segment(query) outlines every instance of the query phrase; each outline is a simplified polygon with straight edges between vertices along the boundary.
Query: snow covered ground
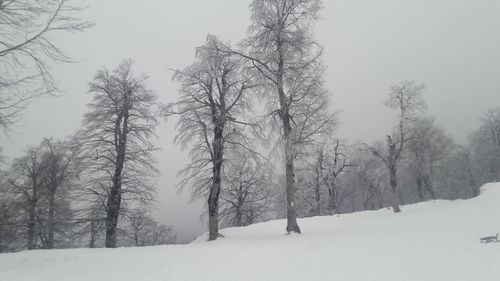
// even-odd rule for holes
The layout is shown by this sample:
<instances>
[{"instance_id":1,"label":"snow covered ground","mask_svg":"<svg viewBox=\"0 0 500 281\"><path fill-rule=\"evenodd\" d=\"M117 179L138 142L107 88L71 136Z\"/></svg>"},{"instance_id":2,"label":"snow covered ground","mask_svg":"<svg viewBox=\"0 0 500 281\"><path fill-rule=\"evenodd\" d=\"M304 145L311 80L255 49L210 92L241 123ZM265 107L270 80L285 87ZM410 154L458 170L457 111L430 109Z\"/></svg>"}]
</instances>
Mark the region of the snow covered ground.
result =
<instances>
[{"instance_id":1,"label":"snow covered ground","mask_svg":"<svg viewBox=\"0 0 500 281\"><path fill-rule=\"evenodd\" d=\"M285 221L272 221L243 228L222 229L225 238L212 242L206 242L201 238L188 245L177 245L141 248L45 250L0 255L0 280L5 281L91 281L105 280L134 281L215 280L220 281L255 280L277 280L394 281L425 281L429 280L478 281L500 281L500 243L479 244L479 238L500 232L500 183L486 185L479 197L468 200L427 202L403 207L403 213L394 214L388 209L337 216L301 219L299 223L303 231L303 235L284 235Z\"/></svg>"}]
</instances>

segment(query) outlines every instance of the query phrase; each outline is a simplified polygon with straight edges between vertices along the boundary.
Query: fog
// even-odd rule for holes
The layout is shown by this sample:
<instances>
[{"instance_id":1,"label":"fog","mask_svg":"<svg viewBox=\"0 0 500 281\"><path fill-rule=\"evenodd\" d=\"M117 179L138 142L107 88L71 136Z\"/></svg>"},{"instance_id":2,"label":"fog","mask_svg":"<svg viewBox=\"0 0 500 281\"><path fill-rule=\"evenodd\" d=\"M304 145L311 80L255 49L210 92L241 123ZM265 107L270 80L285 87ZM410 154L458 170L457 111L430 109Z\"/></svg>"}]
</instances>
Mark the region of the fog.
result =
<instances>
[{"instance_id":1,"label":"fog","mask_svg":"<svg viewBox=\"0 0 500 281\"><path fill-rule=\"evenodd\" d=\"M389 86L403 80L413 80L426 84L425 98L429 106L429 112L458 142L465 142L468 133L476 128L480 117L486 110L500 105L500 86L499 82L500 64L500 2L493 0L474 1L458 0L425 1L407 0L388 0L382 1L360 0L323 0L324 8L316 28L316 37L325 49L324 63L328 67L325 78L334 109L341 111L337 136L354 142L358 140L370 141L384 137L394 124L394 113L383 105ZM78 129L90 97L87 93L87 84L100 67L114 68L122 59L131 58L136 62L136 69L149 75L148 85L159 95L162 102L167 103L176 100L178 85L171 80L172 70L193 63L195 48L204 43L207 34L214 34L234 45L244 37L249 23L249 0L166 0L131 1L127 0L88 0L81 2L88 7L85 13L86 19L94 20L97 25L84 34L63 34L55 40L58 45L79 62L70 64L54 64L53 71L62 91L60 96L40 101L31 105L8 139L1 140L5 153L10 159L21 155L27 146L37 144L45 137L64 138ZM153 214L160 222L172 225L178 231L180 241L187 241L203 231L205 226L201 219L203 201L189 203L189 192L178 193L176 187L178 171L187 163L187 155L172 143L175 135L175 118L161 123L158 132L158 146L162 149L157 153L160 175L157 182L159 203Z\"/></svg>"}]
</instances>

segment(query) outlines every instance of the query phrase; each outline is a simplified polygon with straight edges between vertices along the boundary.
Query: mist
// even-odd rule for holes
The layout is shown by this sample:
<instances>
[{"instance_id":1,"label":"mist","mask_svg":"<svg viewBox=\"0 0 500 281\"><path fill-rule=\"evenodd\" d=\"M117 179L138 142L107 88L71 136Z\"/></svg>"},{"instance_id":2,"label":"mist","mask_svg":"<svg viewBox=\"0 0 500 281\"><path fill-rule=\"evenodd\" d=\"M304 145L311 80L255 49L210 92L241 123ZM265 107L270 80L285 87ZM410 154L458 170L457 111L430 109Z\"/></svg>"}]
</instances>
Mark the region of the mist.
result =
<instances>
[{"instance_id":1,"label":"mist","mask_svg":"<svg viewBox=\"0 0 500 281\"><path fill-rule=\"evenodd\" d=\"M327 67L325 78L334 109L340 111L337 137L353 142L360 141L370 142L384 137L393 127L395 114L383 106L390 86L403 80L413 80L425 84L424 97L429 106L429 112L443 128L459 142L465 142L469 133L479 126L479 118L489 109L500 105L498 74L500 70L500 37L496 35L500 29L500 1L429 1L391 0L381 1L324 1L315 36L325 49L324 62ZM149 75L147 83L159 96L162 103L174 102L178 96L179 85L171 80L173 69L181 69L193 61L195 48L203 44L209 33L235 45L245 37L250 18L249 1L215 0L211 1L193 0L148 1L88 0L83 3L87 8L84 16L94 21L96 25L85 33L55 38L56 43L79 62L68 64L53 64L52 69L62 91L58 97L44 99L31 104L8 137L2 139L4 154L10 159L20 156L27 146L37 144L45 137L63 138L72 134L79 128L90 97L87 93L88 85L97 69L116 66L123 58L133 58L136 69ZM155 154L161 175L157 181L158 203L154 213L156 219L175 228L180 242L188 242L207 229L203 216L205 201L191 201L188 190L180 193L176 185L179 181L177 174L188 162L187 153L174 144L176 118L161 123L158 132L157 145L162 149Z\"/></svg>"}]
</instances>

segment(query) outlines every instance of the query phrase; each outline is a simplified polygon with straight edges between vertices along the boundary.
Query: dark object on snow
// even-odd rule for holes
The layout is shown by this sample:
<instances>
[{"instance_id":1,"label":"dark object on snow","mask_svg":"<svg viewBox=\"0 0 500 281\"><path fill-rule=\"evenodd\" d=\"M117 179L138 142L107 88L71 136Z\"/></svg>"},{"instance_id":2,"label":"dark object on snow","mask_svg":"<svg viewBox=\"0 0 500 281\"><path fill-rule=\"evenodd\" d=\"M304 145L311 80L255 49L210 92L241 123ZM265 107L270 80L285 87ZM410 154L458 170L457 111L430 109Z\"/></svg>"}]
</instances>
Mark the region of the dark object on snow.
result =
<instances>
[{"instance_id":1,"label":"dark object on snow","mask_svg":"<svg viewBox=\"0 0 500 281\"><path fill-rule=\"evenodd\" d=\"M500 242L499 238L498 240L499 233L497 233L496 236L489 236L481 238L480 237L480 242L482 243L499 242Z\"/></svg>"}]
</instances>

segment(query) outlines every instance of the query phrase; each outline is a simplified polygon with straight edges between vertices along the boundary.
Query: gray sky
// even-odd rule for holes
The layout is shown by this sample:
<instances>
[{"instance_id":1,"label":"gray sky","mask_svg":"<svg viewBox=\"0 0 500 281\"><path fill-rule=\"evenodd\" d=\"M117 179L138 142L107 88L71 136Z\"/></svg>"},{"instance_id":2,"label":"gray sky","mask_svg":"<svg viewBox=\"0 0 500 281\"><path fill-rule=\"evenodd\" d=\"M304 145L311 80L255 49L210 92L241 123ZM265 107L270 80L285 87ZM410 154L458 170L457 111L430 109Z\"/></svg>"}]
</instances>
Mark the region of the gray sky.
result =
<instances>
[{"instance_id":1,"label":"gray sky","mask_svg":"<svg viewBox=\"0 0 500 281\"><path fill-rule=\"evenodd\" d=\"M394 113L383 106L389 86L403 80L414 80L427 84L424 96L428 103L430 113L457 141L464 142L467 134L478 126L478 119L486 110L500 105L500 0L386 0L382 1L364 0L323 0L324 7L316 31L316 37L325 49L324 61L328 68L326 75L327 86L332 95L332 106L342 112L337 136L354 141L361 140L369 141L383 137L394 124ZM87 84L102 65L113 69L122 59L133 58L136 62L136 70L150 74L149 86L157 92L163 102L175 101L178 86L171 81L170 68L181 68L193 62L195 47L204 43L207 34L211 33L234 44L244 37L249 23L249 0L146 0L142 1L122 0L87 0L81 2L89 7L86 17L95 21L97 25L85 34L64 35L57 38L57 43L81 63L53 65L54 73L65 91L63 96L42 101L31 105L10 141L2 140L5 152L10 158L19 156L27 146L39 143L43 137L63 138L78 129L88 101ZM187 194L178 195L175 188L177 171L184 166L187 160L185 153L173 145L175 119L160 125L158 145L162 149L157 155L161 173L158 183L158 198L161 202L154 214L161 222L173 225L183 239L188 239L200 233L205 227L200 220L202 202L188 204Z\"/></svg>"}]
</instances>

